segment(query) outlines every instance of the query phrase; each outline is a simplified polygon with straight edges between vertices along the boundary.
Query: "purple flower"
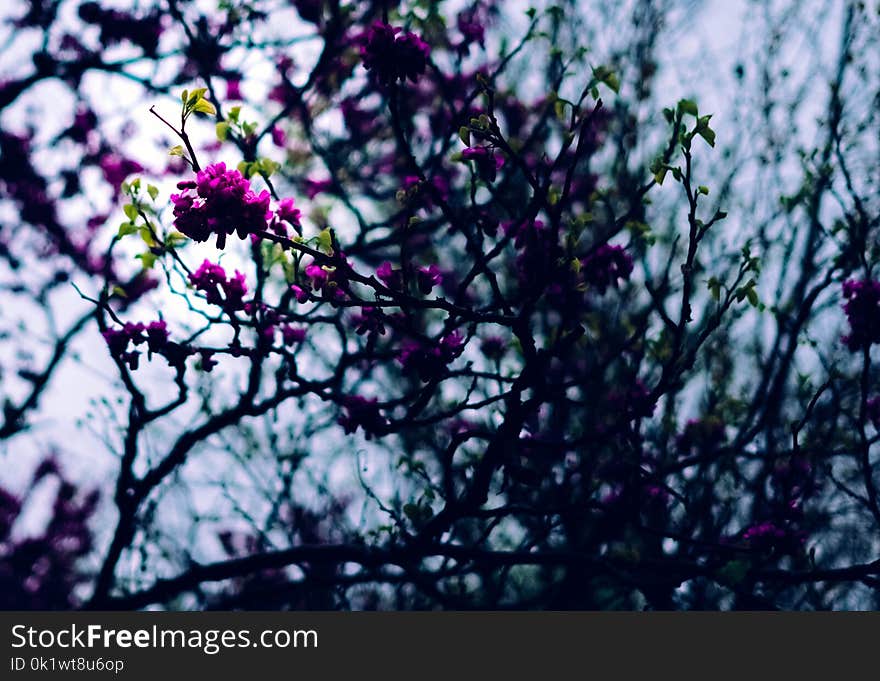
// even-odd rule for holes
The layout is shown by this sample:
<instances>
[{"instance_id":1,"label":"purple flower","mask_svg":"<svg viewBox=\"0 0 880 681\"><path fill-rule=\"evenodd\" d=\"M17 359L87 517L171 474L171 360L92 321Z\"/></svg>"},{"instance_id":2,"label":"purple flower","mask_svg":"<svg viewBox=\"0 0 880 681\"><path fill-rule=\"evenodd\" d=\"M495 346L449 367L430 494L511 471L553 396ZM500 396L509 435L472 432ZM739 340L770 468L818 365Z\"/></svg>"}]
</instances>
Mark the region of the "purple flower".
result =
<instances>
[{"instance_id":1,"label":"purple flower","mask_svg":"<svg viewBox=\"0 0 880 681\"><path fill-rule=\"evenodd\" d=\"M319 290L325 287L329 280L329 272L322 267L314 263L307 266L304 271L305 275L310 281L311 288L314 290Z\"/></svg>"},{"instance_id":2,"label":"purple flower","mask_svg":"<svg viewBox=\"0 0 880 681\"><path fill-rule=\"evenodd\" d=\"M219 305L231 312L244 309L243 297L247 292L247 288L244 274L236 270L232 278L227 279L225 271L221 266L205 260L195 273L189 275L189 279L195 288L204 292L208 303Z\"/></svg>"},{"instance_id":3,"label":"purple flower","mask_svg":"<svg viewBox=\"0 0 880 681\"><path fill-rule=\"evenodd\" d=\"M476 43L482 46L484 44L485 28L482 22L478 19L477 14L479 7L475 7L465 11L459 12L456 18L456 26L463 37L462 43L459 47L459 51L463 52L467 52L471 44Z\"/></svg>"},{"instance_id":4,"label":"purple flower","mask_svg":"<svg viewBox=\"0 0 880 681\"><path fill-rule=\"evenodd\" d=\"M430 52L429 46L418 36L411 32L401 33L401 29L377 21L358 38L361 54L365 67L379 84L385 86L408 79L415 82L425 70Z\"/></svg>"},{"instance_id":5,"label":"purple flower","mask_svg":"<svg viewBox=\"0 0 880 681\"><path fill-rule=\"evenodd\" d=\"M108 328L101 333L109 349L112 356L121 356L127 349L130 339L129 335L123 330L119 329Z\"/></svg>"},{"instance_id":6,"label":"purple flower","mask_svg":"<svg viewBox=\"0 0 880 681\"><path fill-rule=\"evenodd\" d=\"M343 427L346 434L354 433L359 428L363 429L367 440L386 431L388 424L387 419L383 416L375 398L368 399L360 396L345 396L340 400L345 412L337 421Z\"/></svg>"},{"instance_id":7,"label":"purple flower","mask_svg":"<svg viewBox=\"0 0 880 681\"><path fill-rule=\"evenodd\" d=\"M843 294L847 301L843 306L850 325L850 333L842 339L850 350L854 352L880 342L880 282L873 280L848 280L843 285Z\"/></svg>"},{"instance_id":8,"label":"purple flower","mask_svg":"<svg viewBox=\"0 0 880 681\"><path fill-rule=\"evenodd\" d=\"M435 263L427 267L420 267L417 271L417 281L419 289L424 295L429 295L434 286L439 286L442 282L443 278L440 269Z\"/></svg>"},{"instance_id":9,"label":"purple flower","mask_svg":"<svg viewBox=\"0 0 880 681\"><path fill-rule=\"evenodd\" d=\"M505 162L503 157L496 154L492 148L482 146L480 147L467 147L460 153L463 160L475 162L477 172L481 178L488 182L494 181L498 170L503 167Z\"/></svg>"},{"instance_id":10,"label":"purple flower","mask_svg":"<svg viewBox=\"0 0 880 681\"><path fill-rule=\"evenodd\" d=\"M106 46L116 44L123 41L127 41L141 48L148 57L155 57L163 29L160 14L156 11L140 17L122 10L105 8L99 3L90 1L79 5L78 14L83 21L100 27L100 43Z\"/></svg>"},{"instance_id":11,"label":"purple flower","mask_svg":"<svg viewBox=\"0 0 880 681\"><path fill-rule=\"evenodd\" d=\"M333 183L332 179L306 179L305 184L306 193L309 199L314 199L317 195L325 192L332 187Z\"/></svg>"},{"instance_id":12,"label":"purple flower","mask_svg":"<svg viewBox=\"0 0 880 681\"><path fill-rule=\"evenodd\" d=\"M271 138L274 145L281 148L284 148L286 144L286 136L282 128L276 125L277 126L273 126L271 133Z\"/></svg>"},{"instance_id":13,"label":"purple flower","mask_svg":"<svg viewBox=\"0 0 880 681\"><path fill-rule=\"evenodd\" d=\"M340 104L340 109L346 126L353 140L365 140L371 138L377 127L377 118L375 114L359 108L358 103L359 100L353 97L349 97L342 100Z\"/></svg>"},{"instance_id":14,"label":"purple flower","mask_svg":"<svg viewBox=\"0 0 880 681\"><path fill-rule=\"evenodd\" d=\"M447 369L449 364L463 352L464 346L464 338L457 332L453 332L442 337L436 343L408 340L403 342L397 358L406 371L415 373L422 381L427 382L443 374Z\"/></svg>"},{"instance_id":15,"label":"purple flower","mask_svg":"<svg viewBox=\"0 0 880 681\"><path fill-rule=\"evenodd\" d=\"M308 302L310 296L309 291L297 285L291 285L290 289L296 298L297 302L302 303Z\"/></svg>"},{"instance_id":16,"label":"purple flower","mask_svg":"<svg viewBox=\"0 0 880 681\"><path fill-rule=\"evenodd\" d=\"M504 339L499 336L490 336L483 339L480 345L480 349L485 356L491 360L500 360L506 352L507 344Z\"/></svg>"},{"instance_id":17,"label":"purple flower","mask_svg":"<svg viewBox=\"0 0 880 681\"><path fill-rule=\"evenodd\" d=\"M276 215L279 219L287 222L295 227L300 227L301 211L295 207L295 203L293 198L285 198L280 201L276 210Z\"/></svg>"},{"instance_id":18,"label":"purple flower","mask_svg":"<svg viewBox=\"0 0 880 681\"><path fill-rule=\"evenodd\" d=\"M226 99L239 101L243 100L242 94L240 88L241 81L237 78L231 78L227 81L226 88Z\"/></svg>"},{"instance_id":19,"label":"purple flower","mask_svg":"<svg viewBox=\"0 0 880 681\"><path fill-rule=\"evenodd\" d=\"M157 320L149 323L146 328L147 340L148 347L150 352L158 352L164 348L168 341L169 335L166 322L163 320Z\"/></svg>"},{"instance_id":20,"label":"purple flower","mask_svg":"<svg viewBox=\"0 0 880 681\"><path fill-rule=\"evenodd\" d=\"M185 192L170 196L174 206L175 226L178 230L196 241L205 241L213 234L217 234L217 248L225 248L226 236L235 232L243 240L249 235L264 231L272 214L269 208L270 196L267 190L257 194L251 189L249 181L237 170L227 170L224 163L216 163L197 173L196 182L183 182L178 185ZM189 193L194 187L196 195Z\"/></svg>"},{"instance_id":21,"label":"purple flower","mask_svg":"<svg viewBox=\"0 0 880 681\"><path fill-rule=\"evenodd\" d=\"M297 327L293 327L285 323L281 328L282 337L285 345L294 345L304 341L307 333L305 328Z\"/></svg>"},{"instance_id":22,"label":"purple flower","mask_svg":"<svg viewBox=\"0 0 880 681\"><path fill-rule=\"evenodd\" d=\"M402 271L393 269L391 263L385 260L376 270L376 275L388 288L397 289L402 288Z\"/></svg>"},{"instance_id":23,"label":"purple flower","mask_svg":"<svg viewBox=\"0 0 880 681\"><path fill-rule=\"evenodd\" d=\"M586 282L598 290L603 295L609 286L618 287L618 280L627 280L632 272L633 268L633 260L623 247L604 244L582 260L582 273Z\"/></svg>"},{"instance_id":24,"label":"purple flower","mask_svg":"<svg viewBox=\"0 0 880 681\"><path fill-rule=\"evenodd\" d=\"M765 521L748 526L742 533L742 539L748 543L751 548L768 551L775 549L790 551L802 545L806 540L806 533L783 526L771 521Z\"/></svg>"},{"instance_id":25,"label":"purple flower","mask_svg":"<svg viewBox=\"0 0 880 681\"><path fill-rule=\"evenodd\" d=\"M384 324L384 316L380 308L367 306L361 308L361 313L353 315L351 320L358 335L377 333L384 335L386 331Z\"/></svg>"},{"instance_id":26,"label":"purple flower","mask_svg":"<svg viewBox=\"0 0 880 681\"><path fill-rule=\"evenodd\" d=\"M110 153L102 156L99 162L99 165L106 181L113 186L117 192L127 177L132 174L141 172L145 169L137 162L123 157L115 153Z\"/></svg>"}]
</instances>

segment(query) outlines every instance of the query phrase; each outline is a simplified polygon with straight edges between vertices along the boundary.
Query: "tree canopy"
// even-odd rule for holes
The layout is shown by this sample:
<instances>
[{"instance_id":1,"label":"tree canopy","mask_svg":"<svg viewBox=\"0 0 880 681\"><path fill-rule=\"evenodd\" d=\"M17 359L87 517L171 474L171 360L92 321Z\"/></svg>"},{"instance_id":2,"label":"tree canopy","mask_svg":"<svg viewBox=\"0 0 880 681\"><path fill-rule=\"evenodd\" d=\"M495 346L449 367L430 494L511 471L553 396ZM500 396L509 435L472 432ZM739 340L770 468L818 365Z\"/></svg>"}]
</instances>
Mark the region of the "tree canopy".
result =
<instances>
[{"instance_id":1,"label":"tree canopy","mask_svg":"<svg viewBox=\"0 0 880 681\"><path fill-rule=\"evenodd\" d=\"M734 3L713 10L682 0L522 5L489 0L396 2L173 0L114 3L46 0L9 5L0 64L0 391L0 602L5 608L480 609L872 609L880 607L880 435L878 235L880 231L880 14L874 2ZM722 42L715 25L737 26L742 39Z\"/></svg>"}]
</instances>

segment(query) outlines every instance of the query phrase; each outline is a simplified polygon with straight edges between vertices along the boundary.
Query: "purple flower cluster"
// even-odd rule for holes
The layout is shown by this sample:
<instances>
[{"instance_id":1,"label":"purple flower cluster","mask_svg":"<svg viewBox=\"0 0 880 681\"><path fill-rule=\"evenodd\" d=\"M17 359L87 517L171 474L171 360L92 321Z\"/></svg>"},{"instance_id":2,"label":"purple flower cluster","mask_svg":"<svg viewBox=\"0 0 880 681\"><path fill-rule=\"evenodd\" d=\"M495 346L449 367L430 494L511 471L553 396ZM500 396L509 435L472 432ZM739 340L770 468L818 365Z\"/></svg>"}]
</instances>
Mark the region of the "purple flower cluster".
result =
<instances>
[{"instance_id":1,"label":"purple flower cluster","mask_svg":"<svg viewBox=\"0 0 880 681\"><path fill-rule=\"evenodd\" d=\"M126 158L116 153L108 153L101 156L99 163L100 168L106 181L113 186L117 192L126 178L130 175L144 171L144 167L135 161Z\"/></svg>"},{"instance_id":2,"label":"purple flower cluster","mask_svg":"<svg viewBox=\"0 0 880 681\"><path fill-rule=\"evenodd\" d=\"M476 166L477 172L482 179L488 182L494 181L498 170L504 166L505 161L502 156L495 153L494 149L484 146L466 147L461 153L462 159L468 161L474 161Z\"/></svg>"},{"instance_id":3,"label":"purple flower cluster","mask_svg":"<svg viewBox=\"0 0 880 681\"><path fill-rule=\"evenodd\" d=\"M205 292L207 303L219 305L230 312L244 309L243 297L248 292L244 274L236 270L233 276L227 279L225 271L220 265L212 263L206 259L195 272L189 275L189 280L196 289Z\"/></svg>"},{"instance_id":4,"label":"purple flower cluster","mask_svg":"<svg viewBox=\"0 0 880 681\"><path fill-rule=\"evenodd\" d=\"M416 273L416 283L420 292L424 295L430 294L434 287L440 285L444 279L440 268L435 264L431 265L417 268ZM403 271L400 269L394 269L389 261L385 261L377 268L376 273L377 278L386 286L391 289L400 290L403 288Z\"/></svg>"},{"instance_id":5,"label":"purple flower cluster","mask_svg":"<svg viewBox=\"0 0 880 681\"><path fill-rule=\"evenodd\" d=\"M359 427L364 430L365 436L368 440L385 432L389 423L382 414L376 398L367 398L352 395L343 397L342 403L345 413L339 417L338 422L343 427L346 434L354 433Z\"/></svg>"},{"instance_id":6,"label":"purple flower cluster","mask_svg":"<svg viewBox=\"0 0 880 681\"><path fill-rule=\"evenodd\" d=\"M480 349L484 356L490 360L497 361L501 359L505 354L508 348L508 344L505 339L499 336L488 336L481 341Z\"/></svg>"},{"instance_id":7,"label":"purple flower cluster","mask_svg":"<svg viewBox=\"0 0 880 681\"><path fill-rule=\"evenodd\" d=\"M412 80L414 83L425 70L430 52L429 46L417 35L411 32L401 32L400 27L393 27L385 23L377 21L366 31L359 36L360 50L364 65L380 85L387 86L398 81Z\"/></svg>"},{"instance_id":8,"label":"purple flower cluster","mask_svg":"<svg viewBox=\"0 0 880 681\"><path fill-rule=\"evenodd\" d=\"M464 338L456 331L443 336L435 343L416 340L405 341L398 354L398 360L407 372L414 372L422 381L427 382L441 375L452 361L463 353L464 347Z\"/></svg>"},{"instance_id":9,"label":"purple flower cluster","mask_svg":"<svg viewBox=\"0 0 880 681\"><path fill-rule=\"evenodd\" d=\"M427 182L423 182L419 176L415 175L408 175L403 178L402 188L410 201L418 199L428 208L435 206L435 197L438 197L444 201L448 201L450 189L449 181L445 176L438 174L432 178Z\"/></svg>"},{"instance_id":10,"label":"purple flower cluster","mask_svg":"<svg viewBox=\"0 0 880 681\"><path fill-rule=\"evenodd\" d=\"M751 548L764 551L776 551L794 552L806 542L806 533L779 524L772 521L764 521L747 527L742 533L741 537Z\"/></svg>"},{"instance_id":11,"label":"purple flower cluster","mask_svg":"<svg viewBox=\"0 0 880 681\"><path fill-rule=\"evenodd\" d=\"M594 287L603 295L610 286L618 287L618 280L627 280L633 270L633 260L623 247L603 244L592 253L581 260L582 272L585 282Z\"/></svg>"},{"instance_id":12,"label":"purple flower cluster","mask_svg":"<svg viewBox=\"0 0 880 681\"><path fill-rule=\"evenodd\" d=\"M148 324L127 322L120 329L110 328L104 330L102 334L112 355L127 363L132 371L138 368L140 351L135 350L129 350L129 343L138 346L146 341L149 353L162 353L168 345L169 335L166 322L161 319Z\"/></svg>"},{"instance_id":13,"label":"purple flower cluster","mask_svg":"<svg viewBox=\"0 0 880 681\"><path fill-rule=\"evenodd\" d=\"M358 335L371 335L376 334L383 335L386 333L385 320L385 316L381 308L370 306L363 306L360 313L352 315L351 321Z\"/></svg>"},{"instance_id":14,"label":"purple flower cluster","mask_svg":"<svg viewBox=\"0 0 880 681\"><path fill-rule=\"evenodd\" d=\"M477 44L484 47L485 31L484 22L480 16L483 7L478 4L458 13L456 17L456 27L463 37L457 48L461 54L466 54L472 44Z\"/></svg>"},{"instance_id":15,"label":"purple flower cluster","mask_svg":"<svg viewBox=\"0 0 880 681\"><path fill-rule=\"evenodd\" d=\"M291 346L301 343L305 340L307 333L306 329L302 327L294 327L287 324L281 326L282 339L285 345Z\"/></svg>"},{"instance_id":16,"label":"purple flower cluster","mask_svg":"<svg viewBox=\"0 0 880 681\"><path fill-rule=\"evenodd\" d=\"M855 352L872 344L880 342L880 281L872 280L848 280L843 285L843 294L847 301L843 306L850 325L850 333L842 339L850 350Z\"/></svg>"},{"instance_id":17,"label":"purple flower cluster","mask_svg":"<svg viewBox=\"0 0 880 681\"><path fill-rule=\"evenodd\" d=\"M204 242L213 234L217 234L217 248L225 248L226 236L235 232L242 240L249 235L266 230L268 221L273 215L269 209L270 195L266 189L257 195L251 188L249 181L236 169L230 170L221 162L209 166L197 174L196 181L184 181L177 185L184 192L172 195L175 228L196 241Z\"/></svg>"},{"instance_id":18,"label":"purple flower cluster","mask_svg":"<svg viewBox=\"0 0 880 681\"><path fill-rule=\"evenodd\" d=\"M101 43L106 46L125 41L131 42L141 48L148 57L156 57L160 38L163 30L160 13L154 12L140 18L121 10L105 8L97 2L86 2L78 7L78 13L81 19L87 23L99 26L101 31L100 36Z\"/></svg>"},{"instance_id":19,"label":"purple flower cluster","mask_svg":"<svg viewBox=\"0 0 880 681\"><path fill-rule=\"evenodd\" d=\"M0 610L67 610L77 606L76 587L87 579L86 574L79 569L78 562L92 551L94 543L89 523L97 508L99 497L97 492L82 493L60 473L57 463L50 456L38 466L26 495L31 494L40 480L48 476L57 477L59 484L51 505L51 515L45 527L37 533L29 532L23 539L13 536L12 529L28 501L0 487Z\"/></svg>"}]
</instances>

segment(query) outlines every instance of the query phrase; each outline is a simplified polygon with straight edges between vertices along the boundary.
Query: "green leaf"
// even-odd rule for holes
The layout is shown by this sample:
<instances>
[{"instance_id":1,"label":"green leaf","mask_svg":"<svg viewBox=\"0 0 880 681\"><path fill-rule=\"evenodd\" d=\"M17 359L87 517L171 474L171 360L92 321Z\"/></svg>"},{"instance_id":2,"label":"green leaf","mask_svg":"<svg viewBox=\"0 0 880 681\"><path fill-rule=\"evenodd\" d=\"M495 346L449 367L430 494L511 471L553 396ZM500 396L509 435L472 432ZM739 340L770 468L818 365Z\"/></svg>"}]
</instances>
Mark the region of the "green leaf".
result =
<instances>
[{"instance_id":1,"label":"green leaf","mask_svg":"<svg viewBox=\"0 0 880 681\"><path fill-rule=\"evenodd\" d=\"M709 194L709 189L706 185L701 185L698 187L698 191L700 194L707 195Z\"/></svg>"},{"instance_id":2,"label":"green leaf","mask_svg":"<svg viewBox=\"0 0 880 681\"><path fill-rule=\"evenodd\" d=\"M228 112L228 117L230 121L237 122L241 111L241 106L237 105L230 108Z\"/></svg>"},{"instance_id":3,"label":"green leaf","mask_svg":"<svg viewBox=\"0 0 880 681\"><path fill-rule=\"evenodd\" d=\"M757 293L753 287L752 287L747 290L746 296L749 302L753 307L757 307L759 303L759 299Z\"/></svg>"},{"instance_id":4,"label":"green leaf","mask_svg":"<svg viewBox=\"0 0 880 681\"><path fill-rule=\"evenodd\" d=\"M139 214L138 209L135 205L130 203L123 206L123 211L128 218L132 221L136 220Z\"/></svg>"},{"instance_id":5,"label":"green leaf","mask_svg":"<svg viewBox=\"0 0 880 681\"><path fill-rule=\"evenodd\" d=\"M610 67L602 65L593 69L593 75L598 81L603 83L613 91L618 94L620 86L619 80L615 72Z\"/></svg>"},{"instance_id":6,"label":"green leaf","mask_svg":"<svg viewBox=\"0 0 880 681\"><path fill-rule=\"evenodd\" d=\"M325 228L318 234L316 238L320 248L325 252L329 253L332 249L332 236L329 228Z\"/></svg>"},{"instance_id":7,"label":"green leaf","mask_svg":"<svg viewBox=\"0 0 880 681\"><path fill-rule=\"evenodd\" d=\"M561 122L565 122L566 114L565 115L566 104L564 100L558 99L554 105L554 109L556 116Z\"/></svg>"},{"instance_id":8,"label":"green leaf","mask_svg":"<svg viewBox=\"0 0 880 681\"><path fill-rule=\"evenodd\" d=\"M187 107L194 107L198 101L199 101L208 90L208 88L197 88L190 92L186 100Z\"/></svg>"},{"instance_id":9,"label":"green leaf","mask_svg":"<svg viewBox=\"0 0 880 681\"><path fill-rule=\"evenodd\" d=\"M164 243L166 247L173 248L187 241L187 237L183 234L177 231L173 231L166 235Z\"/></svg>"},{"instance_id":10,"label":"green leaf","mask_svg":"<svg viewBox=\"0 0 880 681\"><path fill-rule=\"evenodd\" d=\"M658 185L662 185L668 170L668 169L665 165L657 170L654 174L654 178Z\"/></svg>"},{"instance_id":11,"label":"green leaf","mask_svg":"<svg viewBox=\"0 0 880 681\"><path fill-rule=\"evenodd\" d=\"M178 156L183 157L185 153L184 147L181 145L175 145L169 149L168 154L171 156Z\"/></svg>"},{"instance_id":12,"label":"green leaf","mask_svg":"<svg viewBox=\"0 0 880 681\"><path fill-rule=\"evenodd\" d=\"M208 101L204 99L199 99L193 107L193 111L199 112L211 115L216 115L217 111L213 104Z\"/></svg>"},{"instance_id":13,"label":"green leaf","mask_svg":"<svg viewBox=\"0 0 880 681\"><path fill-rule=\"evenodd\" d=\"M471 144L470 139L470 129L466 126L461 126L459 129L459 137L462 142L466 147L470 147Z\"/></svg>"},{"instance_id":14,"label":"green leaf","mask_svg":"<svg viewBox=\"0 0 880 681\"><path fill-rule=\"evenodd\" d=\"M707 281L707 286L713 299L716 301L720 301L720 297L721 283L717 278L713 277Z\"/></svg>"},{"instance_id":15,"label":"green leaf","mask_svg":"<svg viewBox=\"0 0 880 681\"><path fill-rule=\"evenodd\" d=\"M265 176L269 177L280 169L281 164L269 158L261 158L258 162L259 171Z\"/></svg>"},{"instance_id":16,"label":"green leaf","mask_svg":"<svg viewBox=\"0 0 880 681\"><path fill-rule=\"evenodd\" d=\"M188 90L184 88L180 96L182 104L186 104L188 97Z\"/></svg>"},{"instance_id":17,"label":"green leaf","mask_svg":"<svg viewBox=\"0 0 880 681\"><path fill-rule=\"evenodd\" d=\"M147 187L147 191L151 199L155 201L159 193L159 189L155 185L149 184Z\"/></svg>"},{"instance_id":18,"label":"green leaf","mask_svg":"<svg viewBox=\"0 0 880 681\"><path fill-rule=\"evenodd\" d=\"M698 115L698 110L696 102L692 100L688 99L681 99L678 103L678 107L679 111L685 114L689 114L695 117L699 116Z\"/></svg>"},{"instance_id":19,"label":"green leaf","mask_svg":"<svg viewBox=\"0 0 880 681\"><path fill-rule=\"evenodd\" d=\"M157 256L149 250L134 257L141 260L143 269L152 269L155 263Z\"/></svg>"},{"instance_id":20,"label":"green leaf","mask_svg":"<svg viewBox=\"0 0 880 681\"><path fill-rule=\"evenodd\" d=\"M134 223L130 222L122 222L119 227L117 234L118 237L122 237L127 236L136 232L138 228Z\"/></svg>"},{"instance_id":21,"label":"green leaf","mask_svg":"<svg viewBox=\"0 0 880 681\"><path fill-rule=\"evenodd\" d=\"M217 139L222 142L226 140L228 135L229 127L229 123L225 122L218 122L215 127L216 135Z\"/></svg>"},{"instance_id":22,"label":"green leaf","mask_svg":"<svg viewBox=\"0 0 880 681\"><path fill-rule=\"evenodd\" d=\"M146 227L142 227L138 230L141 237L144 242L149 248L153 248L157 245L154 239L150 230Z\"/></svg>"},{"instance_id":23,"label":"green leaf","mask_svg":"<svg viewBox=\"0 0 880 681\"><path fill-rule=\"evenodd\" d=\"M709 146L714 148L715 144L715 132L707 126L702 128L698 128L697 132L709 145Z\"/></svg>"}]
</instances>

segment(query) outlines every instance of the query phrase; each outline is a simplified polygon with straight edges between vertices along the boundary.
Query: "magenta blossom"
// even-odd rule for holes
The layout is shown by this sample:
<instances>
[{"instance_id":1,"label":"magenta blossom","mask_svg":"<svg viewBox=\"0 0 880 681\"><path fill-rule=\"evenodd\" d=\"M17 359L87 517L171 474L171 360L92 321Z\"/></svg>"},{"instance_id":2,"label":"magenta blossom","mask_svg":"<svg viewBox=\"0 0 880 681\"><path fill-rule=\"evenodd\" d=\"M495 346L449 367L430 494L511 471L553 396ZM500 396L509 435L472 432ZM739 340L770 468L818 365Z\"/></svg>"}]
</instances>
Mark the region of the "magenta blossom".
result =
<instances>
[{"instance_id":1,"label":"magenta blossom","mask_svg":"<svg viewBox=\"0 0 880 681\"><path fill-rule=\"evenodd\" d=\"M293 198L285 198L280 201L275 213L279 219L286 222L295 227L301 227L301 211L295 207L295 203Z\"/></svg>"},{"instance_id":2,"label":"magenta blossom","mask_svg":"<svg viewBox=\"0 0 880 681\"><path fill-rule=\"evenodd\" d=\"M247 288L244 274L236 270L233 277L227 279L225 271L220 265L205 260L195 273L189 275L189 279L195 288L204 292L208 303L219 305L229 311L244 310L243 296L247 293Z\"/></svg>"},{"instance_id":3,"label":"magenta blossom","mask_svg":"<svg viewBox=\"0 0 880 681\"><path fill-rule=\"evenodd\" d=\"M876 343L880 343L880 281L867 280L848 280L843 285L843 294L847 302L842 306L850 324L850 333L842 338L849 349L854 352Z\"/></svg>"},{"instance_id":4,"label":"magenta blossom","mask_svg":"<svg viewBox=\"0 0 880 681\"><path fill-rule=\"evenodd\" d=\"M306 179L305 184L305 190L309 199L314 199L317 195L325 192L332 187L333 183L332 179Z\"/></svg>"},{"instance_id":5,"label":"magenta blossom","mask_svg":"<svg viewBox=\"0 0 880 681\"><path fill-rule=\"evenodd\" d=\"M584 280L590 285L596 288L600 294L604 294L609 286L618 287L618 280L627 280L632 272L633 268L633 260L623 247L603 244L581 261Z\"/></svg>"},{"instance_id":6,"label":"magenta blossom","mask_svg":"<svg viewBox=\"0 0 880 681\"><path fill-rule=\"evenodd\" d=\"M122 184L128 176L144 171L144 167L135 161L123 157L115 153L102 155L99 164L106 181L113 186L117 192Z\"/></svg>"},{"instance_id":7,"label":"magenta blossom","mask_svg":"<svg viewBox=\"0 0 880 681\"><path fill-rule=\"evenodd\" d=\"M269 209L270 193L264 190L258 195L251 189L249 181L237 170L227 170L224 163L216 163L198 173L195 181L179 182L178 187L184 190L182 194L172 194L171 199L174 206L175 226L178 230L196 241L205 241L213 234L217 234L217 248L225 248L226 236L235 232L242 240L249 235L264 231L272 214ZM192 188L196 190L195 196L191 192Z\"/></svg>"},{"instance_id":8,"label":"magenta blossom","mask_svg":"<svg viewBox=\"0 0 880 681\"><path fill-rule=\"evenodd\" d=\"M401 29L377 21L359 37L361 55L366 68L380 85L387 86L398 81L412 80L414 83L425 70L430 53L430 48L419 36L411 32L401 33Z\"/></svg>"},{"instance_id":9,"label":"magenta blossom","mask_svg":"<svg viewBox=\"0 0 880 681\"><path fill-rule=\"evenodd\" d=\"M306 337L306 329L301 327L293 327L286 324L281 326L282 337L285 345L294 345L303 342Z\"/></svg>"},{"instance_id":10,"label":"magenta blossom","mask_svg":"<svg viewBox=\"0 0 880 681\"><path fill-rule=\"evenodd\" d=\"M427 267L420 267L417 271L417 281L419 289L424 295L428 295L432 291L433 287L438 286L442 283L443 279L441 271L435 263Z\"/></svg>"}]
</instances>

